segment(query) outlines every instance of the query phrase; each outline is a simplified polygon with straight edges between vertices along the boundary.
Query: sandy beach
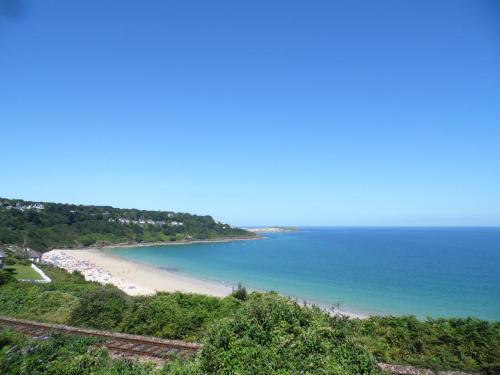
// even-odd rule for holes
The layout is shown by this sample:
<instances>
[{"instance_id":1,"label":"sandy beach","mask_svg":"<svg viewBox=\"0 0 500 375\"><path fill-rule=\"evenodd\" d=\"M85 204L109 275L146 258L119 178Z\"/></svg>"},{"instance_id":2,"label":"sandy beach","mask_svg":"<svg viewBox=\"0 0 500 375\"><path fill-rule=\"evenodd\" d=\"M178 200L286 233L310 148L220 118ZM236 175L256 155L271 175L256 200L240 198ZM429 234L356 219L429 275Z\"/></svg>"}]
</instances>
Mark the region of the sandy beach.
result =
<instances>
[{"instance_id":1,"label":"sandy beach","mask_svg":"<svg viewBox=\"0 0 500 375\"><path fill-rule=\"evenodd\" d=\"M125 260L110 254L105 250L95 249L58 249L44 253L42 258L43 262L49 263L69 271L80 271L84 276L86 280L99 282L105 284L113 284L130 295L149 295L159 291L172 292L179 291L189 293L196 293L220 297L230 294L233 289L224 285L200 280L173 272Z\"/></svg>"}]
</instances>

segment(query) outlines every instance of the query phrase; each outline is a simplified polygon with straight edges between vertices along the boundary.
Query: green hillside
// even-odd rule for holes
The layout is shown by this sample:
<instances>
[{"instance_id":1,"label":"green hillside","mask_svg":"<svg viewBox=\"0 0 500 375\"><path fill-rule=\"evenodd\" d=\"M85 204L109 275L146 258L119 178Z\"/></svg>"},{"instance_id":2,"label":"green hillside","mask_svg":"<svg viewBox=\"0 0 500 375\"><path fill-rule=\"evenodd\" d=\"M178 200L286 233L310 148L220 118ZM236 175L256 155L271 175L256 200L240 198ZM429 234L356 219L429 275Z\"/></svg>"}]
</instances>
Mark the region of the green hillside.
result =
<instances>
[{"instance_id":1,"label":"green hillside","mask_svg":"<svg viewBox=\"0 0 500 375\"><path fill-rule=\"evenodd\" d=\"M132 209L121 209L108 206L99 206L64 204L43 202L35 202L0 198L0 244L24 245L34 249L44 251L58 247L76 247L125 243L138 243L164 241L197 240L202 240L237 237L252 237L256 235L246 231L223 223L217 222L209 215L204 216L166 211L151 211Z\"/></svg>"}]
</instances>

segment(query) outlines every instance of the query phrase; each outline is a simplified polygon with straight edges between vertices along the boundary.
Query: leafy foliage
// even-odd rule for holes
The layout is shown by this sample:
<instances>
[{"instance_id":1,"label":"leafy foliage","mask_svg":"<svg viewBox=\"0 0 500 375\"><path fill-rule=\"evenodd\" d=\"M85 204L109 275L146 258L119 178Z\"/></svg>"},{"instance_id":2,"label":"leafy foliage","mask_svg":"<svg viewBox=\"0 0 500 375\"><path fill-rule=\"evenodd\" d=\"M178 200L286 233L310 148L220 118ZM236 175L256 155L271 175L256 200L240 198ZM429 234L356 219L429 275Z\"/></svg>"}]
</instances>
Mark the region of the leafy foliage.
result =
<instances>
[{"instance_id":1,"label":"leafy foliage","mask_svg":"<svg viewBox=\"0 0 500 375\"><path fill-rule=\"evenodd\" d=\"M317 308L306 308L289 299L273 293L264 294L252 293L246 303L232 316L223 320L210 331L199 359L200 373L235 374L288 374L292 373L325 374L379 374L375 361L369 353L346 334L345 328L346 320L331 318Z\"/></svg>"},{"instance_id":2,"label":"leafy foliage","mask_svg":"<svg viewBox=\"0 0 500 375\"><path fill-rule=\"evenodd\" d=\"M14 244L20 246L25 244L29 247L43 251L58 247L75 247L124 243L134 243L164 241L174 241L186 239L208 239L230 237L254 237L253 233L221 223L217 222L210 216L204 216L162 211L151 211L131 209L120 209L107 206L91 206L49 203L43 203L43 208L33 208L41 203L0 198L0 244Z\"/></svg>"},{"instance_id":3,"label":"leafy foliage","mask_svg":"<svg viewBox=\"0 0 500 375\"><path fill-rule=\"evenodd\" d=\"M165 373L158 369L152 364L145 364L124 360L114 360L109 357L105 349L93 346L99 341L94 338L86 337L71 337L57 334L46 340L40 339L36 340L26 338L13 332L4 330L0 332L0 373L14 375L33 375L37 374L78 375L94 374L109 375L148 375Z\"/></svg>"},{"instance_id":4,"label":"leafy foliage","mask_svg":"<svg viewBox=\"0 0 500 375\"><path fill-rule=\"evenodd\" d=\"M0 286L4 284L6 284L15 280L16 280L12 273L12 272L5 270L0 270Z\"/></svg>"},{"instance_id":5,"label":"leafy foliage","mask_svg":"<svg viewBox=\"0 0 500 375\"><path fill-rule=\"evenodd\" d=\"M77 308L81 305L80 301L86 295L92 294L103 288L111 288L116 291L115 286L108 286L104 287L100 284L92 282L85 281L81 274L77 273L70 274L63 270L53 267L47 266L43 266L44 271L54 282L46 284L35 284L19 282L10 282L0 288L0 315L6 315L19 318L38 320L54 323L68 324L71 316Z\"/></svg>"},{"instance_id":6,"label":"leafy foliage","mask_svg":"<svg viewBox=\"0 0 500 375\"><path fill-rule=\"evenodd\" d=\"M223 299L195 294L171 293L159 293L150 297L135 297L131 311L125 318L121 327L122 332L137 334L143 334L176 339L199 340L205 335L210 324L217 320L230 314L239 307L239 302L231 296Z\"/></svg>"},{"instance_id":7,"label":"leafy foliage","mask_svg":"<svg viewBox=\"0 0 500 375\"><path fill-rule=\"evenodd\" d=\"M126 294L119 290L114 288L102 288L85 294L79 299L79 305L73 311L69 320L70 324L78 326L89 327L100 329L114 329L119 326L125 315L130 304L130 299Z\"/></svg>"},{"instance_id":8,"label":"leafy foliage","mask_svg":"<svg viewBox=\"0 0 500 375\"><path fill-rule=\"evenodd\" d=\"M361 341L380 361L394 363L406 363L418 366L439 369L458 369L470 371L482 371L488 373L500 373L500 322L488 322L473 318L459 319L429 319L421 321L412 316L406 317L372 317L366 320L359 321L355 320L351 323L358 326Z\"/></svg>"},{"instance_id":9,"label":"leafy foliage","mask_svg":"<svg viewBox=\"0 0 500 375\"><path fill-rule=\"evenodd\" d=\"M241 301L245 301L247 299L248 295L246 288L240 283L237 286L237 288L233 290L232 295L232 296Z\"/></svg>"},{"instance_id":10,"label":"leafy foliage","mask_svg":"<svg viewBox=\"0 0 500 375\"><path fill-rule=\"evenodd\" d=\"M61 291L50 291L46 290L40 285L27 284L19 282L17 283L10 283L0 288L0 314L20 318L46 321L54 323L67 323L71 314L78 304L78 298L69 293Z\"/></svg>"}]
</instances>

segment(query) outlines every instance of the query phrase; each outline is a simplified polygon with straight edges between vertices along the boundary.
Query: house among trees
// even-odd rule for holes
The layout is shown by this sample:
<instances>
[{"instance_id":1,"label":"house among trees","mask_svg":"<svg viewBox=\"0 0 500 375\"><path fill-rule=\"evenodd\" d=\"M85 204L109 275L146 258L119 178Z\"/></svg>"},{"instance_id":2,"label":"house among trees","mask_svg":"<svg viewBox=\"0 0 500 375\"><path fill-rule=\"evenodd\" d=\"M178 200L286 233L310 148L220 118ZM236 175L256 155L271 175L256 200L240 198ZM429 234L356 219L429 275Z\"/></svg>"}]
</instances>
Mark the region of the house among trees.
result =
<instances>
[{"instance_id":1,"label":"house among trees","mask_svg":"<svg viewBox=\"0 0 500 375\"><path fill-rule=\"evenodd\" d=\"M5 265L6 255L2 249L0 249L0 270L4 268Z\"/></svg>"},{"instance_id":2,"label":"house among trees","mask_svg":"<svg viewBox=\"0 0 500 375\"><path fill-rule=\"evenodd\" d=\"M39 263L41 260L42 253L41 255L41 253L31 249L29 248L27 248L23 250L23 252L22 256L26 259L32 262Z\"/></svg>"}]
</instances>

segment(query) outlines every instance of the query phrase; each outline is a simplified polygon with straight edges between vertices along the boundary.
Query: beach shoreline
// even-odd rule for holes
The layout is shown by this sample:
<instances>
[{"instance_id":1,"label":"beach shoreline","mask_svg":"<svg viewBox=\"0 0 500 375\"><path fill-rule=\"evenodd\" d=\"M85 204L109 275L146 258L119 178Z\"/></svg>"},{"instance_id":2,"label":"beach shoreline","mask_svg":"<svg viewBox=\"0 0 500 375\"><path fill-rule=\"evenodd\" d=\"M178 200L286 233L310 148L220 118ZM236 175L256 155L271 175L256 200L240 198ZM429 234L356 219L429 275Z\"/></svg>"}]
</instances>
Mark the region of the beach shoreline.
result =
<instances>
[{"instance_id":1,"label":"beach shoreline","mask_svg":"<svg viewBox=\"0 0 500 375\"><path fill-rule=\"evenodd\" d=\"M152 295L158 292L176 292L200 294L218 297L226 297L232 293L234 286L214 281L206 280L182 273L122 258L107 251L109 249L121 246L113 246L102 248L66 249L55 249L43 254L42 262L56 266L71 272L77 271L82 273L86 280L98 282L102 284L112 284L131 296ZM365 314L358 313L336 309L335 313L347 316L351 318L367 318ZM332 313L327 306L313 303L309 300L292 297L299 303L303 303L309 306L316 305L328 312Z\"/></svg>"},{"instance_id":2,"label":"beach shoreline","mask_svg":"<svg viewBox=\"0 0 500 375\"><path fill-rule=\"evenodd\" d=\"M141 263L129 261L111 254L104 249L97 249L55 249L43 254L42 261L66 270L69 272L80 271L87 281L94 281L104 284L112 284L130 295L152 295L158 292L177 292L203 294L218 297L224 297L232 293L232 288L225 285L197 279L172 271L159 268Z\"/></svg>"}]
</instances>

